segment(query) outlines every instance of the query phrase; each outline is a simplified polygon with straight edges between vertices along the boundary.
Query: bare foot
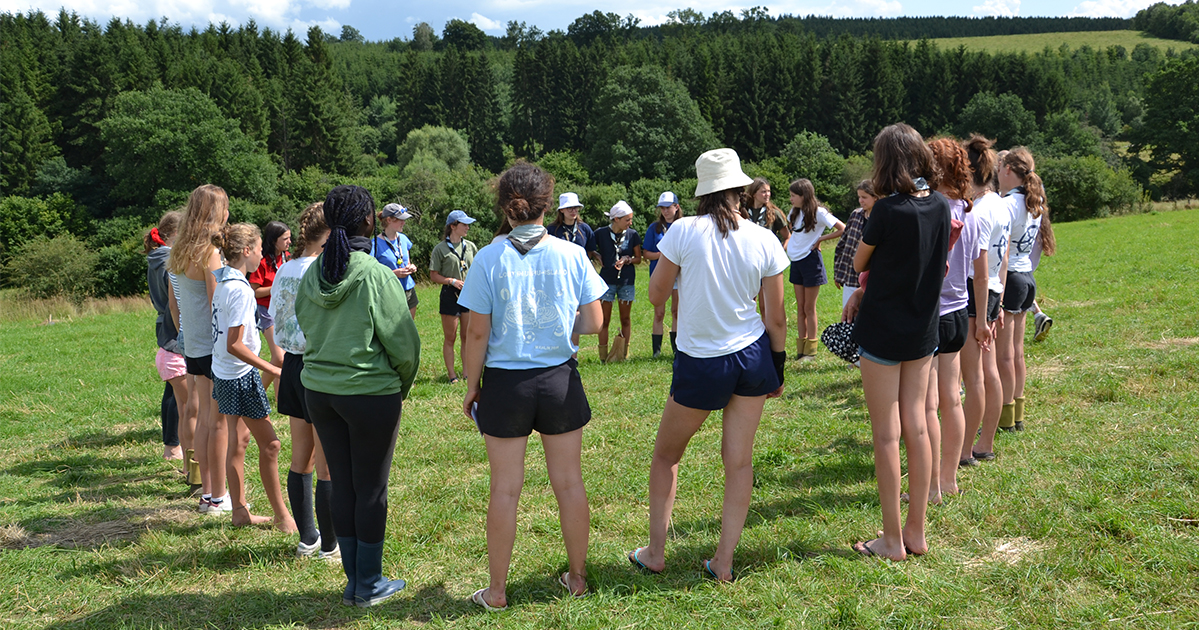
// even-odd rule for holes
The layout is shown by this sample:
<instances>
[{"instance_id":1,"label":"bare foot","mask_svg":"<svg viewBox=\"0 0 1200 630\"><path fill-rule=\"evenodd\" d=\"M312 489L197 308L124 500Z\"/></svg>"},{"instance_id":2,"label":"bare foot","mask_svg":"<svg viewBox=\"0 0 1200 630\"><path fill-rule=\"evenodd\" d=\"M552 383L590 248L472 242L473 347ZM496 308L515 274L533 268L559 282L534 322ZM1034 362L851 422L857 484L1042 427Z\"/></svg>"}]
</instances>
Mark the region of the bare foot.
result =
<instances>
[{"instance_id":1,"label":"bare foot","mask_svg":"<svg viewBox=\"0 0 1200 630\"><path fill-rule=\"evenodd\" d=\"M271 523L272 519L268 517L252 515L249 511L248 506L243 505L234 509L232 516L232 525L240 527L245 526L251 526L266 525Z\"/></svg>"},{"instance_id":2,"label":"bare foot","mask_svg":"<svg viewBox=\"0 0 1200 630\"><path fill-rule=\"evenodd\" d=\"M931 494L928 500L928 504L939 505L942 503L942 498L940 494ZM900 496L901 503L908 504L910 501L910 497L909 493L902 493Z\"/></svg>"},{"instance_id":3,"label":"bare foot","mask_svg":"<svg viewBox=\"0 0 1200 630\"><path fill-rule=\"evenodd\" d=\"M177 446L164 446L163 460L183 460L183 452L181 446L175 445Z\"/></svg>"},{"instance_id":4,"label":"bare foot","mask_svg":"<svg viewBox=\"0 0 1200 630\"><path fill-rule=\"evenodd\" d=\"M902 543L899 548L891 548L886 545L882 536L870 541L853 543L852 548L853 550L865 556L876 556L894 561L904 561L907 557Z\"/></svg>"},{"instance_id":5,"label":"bare foot","mask_svg":"<svg viewBox=\"0 0 1200 630\"><path fill-rule=\"evenodd\" d=\"M282 519L276 517L274 520L275 527L284 533L292 534L293 533L298 533L298 528L293 518L289 515Z\"/></svg>"},{"instance_id":6,"label":"bare foot","mask_svg":"<svg viewBox=\"0 0 1200 630\"><path fill-rule=\"evenodd\" d=\"M715 559L711 559L704 562L704 567L711 578L719 582L732 582L734 578L732 572L731 567L727 568L719 567ZM728 574L728 578L724 577Z\"/></svg>"},{"instance_id":7,"label":"bare foot","mask_svg":"<svg viewBox=\"0 0 1200 630\"><path fill-rule=\"evenodd\" d=\"M588 592L585 576L581 575L574 575L568 572L560 574L559 583L569 591L574 598L582 598L586 596Z\"/></svg>"},{"instance_id":8,"label":"bare foot","mask_svg":"<svg viewBox=\"0 0 1200 630\"><path fill-rule=\"evenodd\" d=\"M928 544L923 535L910 535L902 530L902 538L905 551L914 556L922 556L929 552Z\"/></svg>"},{"instance_id":9,"label":"bare foot","mask_svg":"<svg viewBox=\"0 0 1200 630\"><path fill-rule=\"evenodd\" d=\"M635 566L655 574L661 573L665 568L665 557L660 556L656 557L651 554L648 547L639 547L629 553L628 557L631 563Z\"/></svg>"}]
</instances>

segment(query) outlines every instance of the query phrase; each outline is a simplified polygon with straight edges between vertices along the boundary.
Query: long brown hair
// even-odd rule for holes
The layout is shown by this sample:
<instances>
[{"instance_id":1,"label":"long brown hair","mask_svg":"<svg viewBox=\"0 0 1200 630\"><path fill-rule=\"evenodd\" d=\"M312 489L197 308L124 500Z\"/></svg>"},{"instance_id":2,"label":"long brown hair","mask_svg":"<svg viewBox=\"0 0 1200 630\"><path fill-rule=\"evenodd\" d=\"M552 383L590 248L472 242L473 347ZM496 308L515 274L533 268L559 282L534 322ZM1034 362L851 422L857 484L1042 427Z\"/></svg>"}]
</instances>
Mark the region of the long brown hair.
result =
<instances>
[{"instance_id":1,"label":"long brown hair","mask_svg":"<svg viewBox=\"0 0 1200 630\"><path fill-rule=\"evenodd\" d=\"M1042 219L1039 236L1042 240L1042 250L1048 255L1053 255L1055 250L1055 241L1048 217L1050 210L1047 204L1044 187L1039 175L1034 172L1035 163L1032 155L1026 147L1018 146L1008 151L1001 161L1002 165L1006 166L1021 179L1024 192L1026 210L1030 215Z\"/></svg>"},{"instance_id":2,"label":"long brown hair","mask_svg":"<svg viewBox=\"0 0 1200 630\"><path fill-rule=\"evenodd\" d=\"M969 163L972 173L972 183L984 191L994 189L993 185L997 162L997 156L993 148L994 141L977 134L973 134L963 142L963 146L967 153Z\"/></svg>"},{"instance_id":3,"label":"long brown hair","mask_svg":"<svg viewBox=\"0 0 1200 630\"><path fill-rule=\"evenodd\" d=\"M660 234L665 234L667 226L677 220L683 217L682 207L677 203L671 205L676 206L677 210L673 212L674 216L670 222L664 223L663 216L663 210L671 207L669 206L657 206L657 217L650 227L656 226Z\"/></svg>"},{"instance_id":4,"label":"long brown hair","mask_svg":"<svg viewBox=\"0 0 1200 630\"><path fill-rule=\"evenodd\" d=\"M738 220L742 217L739 203L740 189L732 188L711 193L700 197L696 216L711 216L721 233L723 238L728 236L729 232L738 229Z\"/></svg>"},{"instance_id":5,"label":"long brown hair","mask_svg":"<svg viewBox=\"0 0 1200 630\"><path fill-rule=\"evenodd\" d=\"M957 142L951 138L941 137L929 141L928 145L941 172L936 179L928 181L930 187L935 189L944 188L950 198L966 202L965 212L970 212L973 206L973 202L971 198L971 169L966 150Z\"/></svg>"},{"instance_id":6,"label":"long brown hair","mask_svg":"<svg viewBox=\"0 0 1200 630\"><path fill-rule=\"evenodd\" d=\"M330 231L324 220L323 202L316 202L308 206L301 214L298 221L299 231L299 236L296 246L298 252L304 252L310 242L318 241L325 233Z\"/></svg>"},{"instance_id":7,"label":"long brown hair","mask_svg":"<svg viewBox=\"0 0 1200 630\"><path fill-rule=\"evenodd\" d=\"M225 225L229 205L228 196L221 187L210 184L206 184L198 187L192 192L186 205L182 222L168 262L168 270L177 274L185 273L189 264L193 263L203 267L212 249L212 237Z\"/></svg>"},{"instance_id":8,"label":"long brown hair","mask_svg":"<svg viewBox=\"0 0 1200 630\"><path fill-rule=\"evenodd\" d=\"M881 130L874 140L874 157L872 179L872 184L877 197L883 197L896 193L911 194L917 192L915 180L922 177L928 181L937 179L940 174L932 153L919 133L912 127L904 123L897 123L888 126Z\"/></svg>"},{"instance_id":9,"label":"long brown hair","mask_svg":"<svg viewBox=\"0 0 1200 630\"><path fill-rule=\"evenodd\" d=\"M806 232L811 231L816 227L816 220L819 203L815 195L815 190L811 181L805 177L794 181L789 186L789 192L795 194L801 198L801 205L793 207L788 218L789 225L794 226L797 218L802 212L803 216L802 230Z\"/></svg>"}]
</instances>

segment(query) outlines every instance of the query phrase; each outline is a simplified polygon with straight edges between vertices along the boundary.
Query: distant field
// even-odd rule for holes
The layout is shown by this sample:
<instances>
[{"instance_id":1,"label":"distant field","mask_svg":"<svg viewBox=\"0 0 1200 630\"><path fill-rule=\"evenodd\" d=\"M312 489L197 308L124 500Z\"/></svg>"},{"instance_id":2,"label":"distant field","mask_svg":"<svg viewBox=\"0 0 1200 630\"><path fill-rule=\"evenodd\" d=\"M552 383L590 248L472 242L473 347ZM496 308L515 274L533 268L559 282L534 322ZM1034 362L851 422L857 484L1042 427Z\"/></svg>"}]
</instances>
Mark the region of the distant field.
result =
<instances>
[{"instance_id":1,"label":"distant field","mask_svg":"<svg viewBox=\"0 0 1200 630\"><path fill-rule=\"evenodd\" d=\"M1057 49L1064 44L1073 50L1086 45L1098 49L1104 49L1113 45L1120 45L1131 51L1140 43L1148 44L1164 51L1170 48L1180 51L1188 48L1196 49L1198 45L1175 40L1162 39L1146 36L1141 31L1127 30L1123 31L1096 31L1061 33L1022 34L1018 35L951 38L943 38L930 40L943 49L953 49L963 46L972 51L981 51L993 53L1040 52L1046 48Z\"/></svg>"}]
</instances>

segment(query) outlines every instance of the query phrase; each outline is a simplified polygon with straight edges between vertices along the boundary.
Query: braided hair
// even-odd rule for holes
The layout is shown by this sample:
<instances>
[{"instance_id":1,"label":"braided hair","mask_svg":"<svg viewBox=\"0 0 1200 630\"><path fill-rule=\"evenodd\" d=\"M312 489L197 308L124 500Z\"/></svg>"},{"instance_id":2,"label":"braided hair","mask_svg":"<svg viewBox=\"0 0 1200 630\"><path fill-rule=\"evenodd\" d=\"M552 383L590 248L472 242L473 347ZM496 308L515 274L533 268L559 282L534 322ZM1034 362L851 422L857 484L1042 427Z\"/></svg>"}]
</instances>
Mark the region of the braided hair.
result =
<instances>
[{"instance_id":1,"label":"braided hair","mask_svg":"<svg viewBox=\"0 0 1200 630\"><path fill-rule=\"evenodd\" d=\"M367 217L373 215L375 207L374 200L368 191L362 187L345 185L336 187L329 192L324 202L323 209L325 220L330 229L330 234L325 246L322 265L323 277L328 281L335 284L341 281L345 273L351 253L349 239Z\"/></svg>"}]
</instances>

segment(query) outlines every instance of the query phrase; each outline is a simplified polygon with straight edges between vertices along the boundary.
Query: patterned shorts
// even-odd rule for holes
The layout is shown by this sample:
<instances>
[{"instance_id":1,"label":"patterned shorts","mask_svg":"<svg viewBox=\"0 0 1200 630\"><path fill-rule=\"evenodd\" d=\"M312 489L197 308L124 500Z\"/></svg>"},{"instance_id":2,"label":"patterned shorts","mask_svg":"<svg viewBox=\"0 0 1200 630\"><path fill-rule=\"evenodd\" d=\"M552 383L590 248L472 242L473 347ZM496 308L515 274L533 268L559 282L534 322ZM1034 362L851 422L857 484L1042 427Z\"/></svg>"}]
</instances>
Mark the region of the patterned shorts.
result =
<instances>
[{"instance_id":1,"label":"patterned shorts","mask_svg":"<svg viewBox=\"0 0 1200 630\"><path fill-rule=\"evenodd\" d=\"M270 413L270 406L257 369L252 369L246 374L232 381L214 377L213 382L212 398L218 402L218 409L221 414L239 416L251 419L259 419L266 418Z\"/></svg>"}]
</instances>

